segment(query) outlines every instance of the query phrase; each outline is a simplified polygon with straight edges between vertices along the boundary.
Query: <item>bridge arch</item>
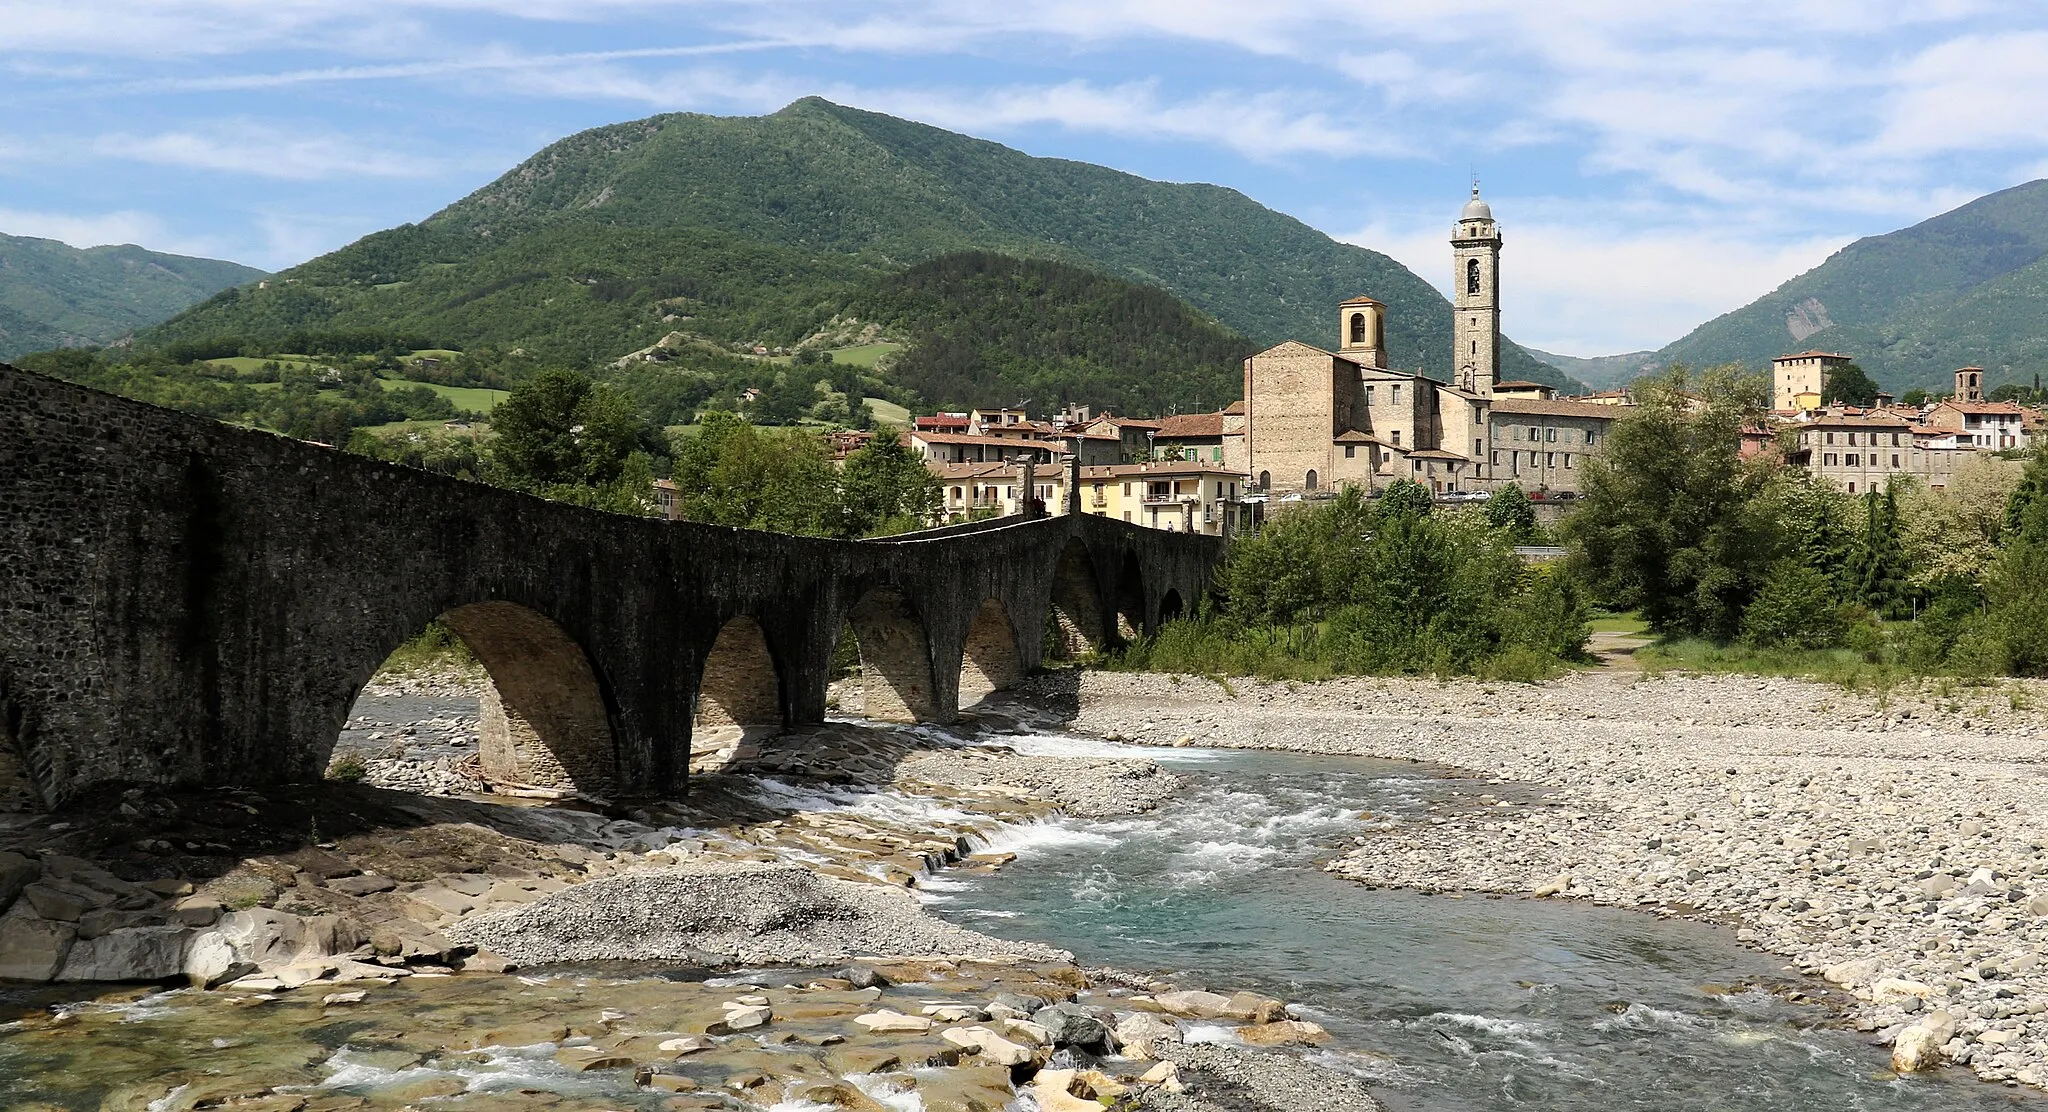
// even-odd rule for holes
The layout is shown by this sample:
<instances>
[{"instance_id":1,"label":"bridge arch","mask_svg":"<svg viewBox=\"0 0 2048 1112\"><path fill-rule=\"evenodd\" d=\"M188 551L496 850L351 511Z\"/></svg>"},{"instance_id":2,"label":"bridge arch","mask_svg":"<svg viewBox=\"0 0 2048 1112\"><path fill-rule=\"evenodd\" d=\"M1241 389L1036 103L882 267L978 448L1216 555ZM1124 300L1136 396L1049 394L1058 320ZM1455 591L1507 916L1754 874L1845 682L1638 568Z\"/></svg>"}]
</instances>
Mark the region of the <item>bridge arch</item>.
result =
<instances>
[{"instance_id":1,"label":"bridge arch","mask_svg":"<svg viewBox=\"0 0 2048 1112\"><path fill-rule=\"evenodd\" d=\"M1071 658L1085 655L1100 648L1105 636L1106 617L1094 564L1087 546L1079 537L1071 537L1065 542L1055 567L1051 593L1049 618L1059 654Z\"/></svg>"},{"instance_id":2,"label":"bridge arch","mask_svg":"<svg viewBox=\"0 0 2048 1112\"><path fill-rule=\"evenodd\" d=\"M1118 635L1128 641L1142 637L1148 630L1146 594L1142 566L1135 550L1126 548L1123 553L1116 582L1116 622Z\"/></svg>"},{"instance_id":3,"label":"bridge arch","mask_svg":"<svg viewBox=\"0 0 2048 1112\"><path fill-rule=\"evenodd\" d=\"M784 722L781 672L760 622L750 615L738 614L726 621L706 654L698 674L692 733L722 727L781 726Z\"/></svg>"},{"instance_id":4,"label":"bridge arch","mask_svg":"<svg viewBox=\"0 0 2048 1112\"><path fill-rule=\"evenodd\" d=\"M937 717L929 637L921 618L902 593L892 587L875 587L866 591L848 612L846 621L852 628L859 652L863 716L873 720L907 722L932 720Z\"/></svg>"},{"instance_id":5,"label":"bridge arch","mask_svg":"<svg viewBox=\"0 0 2048 1112\"><path fill-rule=\"evenodd\" d=\"M990 598L983 601L975 614L965 638L958 698L961 705L969 705L994 692L1012 687L1022 678L1023 668L1015 627L1004 604L996 599Z\"/></svg>"},{"instance_id":6,"label":"bridge arch","mask_svg":"<svg viewBox=\"0 0 2048 1112\"><path fill-rule=\"evenodd\" d=\"M595 794L608 794L618 786L618 755L606 702L596 674L583 648L551 619L526 606L506 601L487 601L455 607L438 619L463 640L489 677L480 698L478 751L484 777L492 782Z\"/></svg>"},{"instance_id":7,"label":"bridge arch","mask_svg":"<svg viewBox=\"0 0 2048 1112\"><path fill-rule=\"evenodd\" d=\"M1159 605L1158 622L1161 625L1185 616L1185 603L1177 588L1169 588L1162 597Z\"/></svg>"}]
</instances>

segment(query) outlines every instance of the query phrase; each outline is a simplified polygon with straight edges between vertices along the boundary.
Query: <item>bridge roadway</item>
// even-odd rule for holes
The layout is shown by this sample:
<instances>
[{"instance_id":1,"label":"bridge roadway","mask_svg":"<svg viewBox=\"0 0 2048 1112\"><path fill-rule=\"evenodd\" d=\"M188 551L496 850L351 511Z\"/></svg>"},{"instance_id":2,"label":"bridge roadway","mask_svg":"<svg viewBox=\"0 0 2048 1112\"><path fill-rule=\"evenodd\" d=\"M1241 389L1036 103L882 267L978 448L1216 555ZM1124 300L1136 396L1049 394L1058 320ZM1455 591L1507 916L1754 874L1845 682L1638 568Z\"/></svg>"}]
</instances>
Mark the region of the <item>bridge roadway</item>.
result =
<instances>
[{"instance_id":1,"label":"bridge roadway","mask_svg":"<svg viewBox=\"0 0 2048 1112\"><path fill-rule=\"evenodd\" d=\"M500 781L614 795L659 794L683 786L694 731L732 724L798 726L823 720L836 645L849 624L859 642L864 713L882 720L949 722L967 694L1007 686L1040 664L1049 631L1078 651L1132 637L1204 595L1222 544L1216 538L1156 531L1088 514L1001 520L870 541L837 541L600 513L406 468L147 405L0 365L0 795L51 806L106 783L251 784L319 778L357 694L387 655L437 617L462 636L489 673L481 748L486 774Z\"/></svg>"}]
</instances>

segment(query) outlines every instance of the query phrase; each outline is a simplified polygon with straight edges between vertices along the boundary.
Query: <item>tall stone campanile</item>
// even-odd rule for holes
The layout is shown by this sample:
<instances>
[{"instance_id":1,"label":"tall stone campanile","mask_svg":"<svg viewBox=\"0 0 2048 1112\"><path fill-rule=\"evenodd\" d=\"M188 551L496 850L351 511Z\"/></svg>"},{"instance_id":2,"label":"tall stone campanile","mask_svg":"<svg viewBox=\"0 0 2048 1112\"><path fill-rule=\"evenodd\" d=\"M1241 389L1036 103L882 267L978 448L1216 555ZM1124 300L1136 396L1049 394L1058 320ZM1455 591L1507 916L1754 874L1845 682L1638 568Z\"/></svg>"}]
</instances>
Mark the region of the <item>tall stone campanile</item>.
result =
<instances>
[{"instance_id":1,"label":"tall stone campanile","mask_svg":"<svg viewBox=\"0 0 2048 1112\"><path fill-rule=\"evenodd\" d=\"M1499 378L1500 344L1499 258L1503 241L1488 204L1480 198L1476 182L1470 200L1464 205L1453 234L1454 270L1454 385L1484 397L1491 397Z\"/></svg>"}]
</instances>

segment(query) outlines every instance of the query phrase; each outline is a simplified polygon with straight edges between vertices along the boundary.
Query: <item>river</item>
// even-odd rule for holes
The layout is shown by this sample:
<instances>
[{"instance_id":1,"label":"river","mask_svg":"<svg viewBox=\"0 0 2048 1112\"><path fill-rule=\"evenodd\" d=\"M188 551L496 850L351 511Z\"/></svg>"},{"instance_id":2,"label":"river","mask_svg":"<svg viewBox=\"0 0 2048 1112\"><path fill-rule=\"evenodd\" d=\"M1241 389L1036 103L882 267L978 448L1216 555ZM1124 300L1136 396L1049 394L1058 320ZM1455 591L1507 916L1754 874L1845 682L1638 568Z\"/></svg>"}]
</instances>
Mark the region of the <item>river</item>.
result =
<instances>
[{"instance_id":1,"label":"river","mask_svg":"<svg viewBox=\"0 0 2048 1112\"><path fill-rule=\"evenodd\" d=\"M1453 784L1398 762L1243 751L1147 748L1050 735L997 739L1025 752L1151 757L1197 780L1195 788L1152 816L1100 821L1066 819L997 839L1018 860L991 876L939 878L927 888L930 910L991 934L1044 941L1072 950L1086 964L1183 974L1192 983L1247 985L1285 999L1313 1002L1306 1013L1356 1052L1328 1052L1322 1060L1369 1076L1390 1108L1420 1112L1480 1109L1912 1110L2048 1107L2048 1097L1976 1081L1960 1069L1936 1078L1896 1079L1887 1069L1887 1052L1856 1032L1829 1027L1825 1008L1790 1004L1758 986L1797 981L1779 959L1738 946L1726 929L1566 901L1444 896L1366 889L1317 867L1370 823L1429 821L1431 804L1445 805Z\"/></svg>"}]
</instances>

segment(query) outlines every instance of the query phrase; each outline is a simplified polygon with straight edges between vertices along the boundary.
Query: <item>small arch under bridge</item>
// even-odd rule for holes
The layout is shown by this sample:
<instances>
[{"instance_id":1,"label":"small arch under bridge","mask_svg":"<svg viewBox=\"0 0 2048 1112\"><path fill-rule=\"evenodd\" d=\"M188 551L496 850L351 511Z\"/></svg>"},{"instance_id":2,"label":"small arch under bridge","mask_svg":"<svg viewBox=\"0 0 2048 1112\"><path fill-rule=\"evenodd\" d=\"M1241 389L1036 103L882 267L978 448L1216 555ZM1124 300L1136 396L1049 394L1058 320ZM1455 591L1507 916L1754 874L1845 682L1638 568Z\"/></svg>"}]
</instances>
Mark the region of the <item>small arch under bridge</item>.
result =
<instances>
[{"instance_id":1,"label":"small arch under bridge","mask_svg":"<svg viewBox=\"0 0 2048 1112\"><path fill-rule=\"evenodd\" d=\"M483 757L531 779L606 794L656 794L683 787L695 728L736 725L799 726L823 721L839 635L850 625L860 645L864 711L870 718L949 722L966 698L1011 684L1040 664L1046 644L1082 652L1156 629L1162 615L1206 594L1222 542L1085 515L999 520L868 541L837 541L600 513L405 468L169 411L0 365L0 784L56 805L101 783L251 784L319 778L357 695L386 656L437 617L463 637L490 673Z\"/></svg>"}]
</instances>

